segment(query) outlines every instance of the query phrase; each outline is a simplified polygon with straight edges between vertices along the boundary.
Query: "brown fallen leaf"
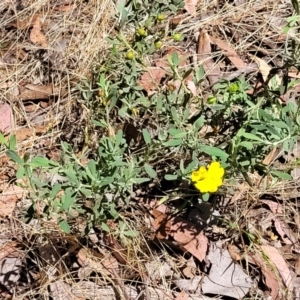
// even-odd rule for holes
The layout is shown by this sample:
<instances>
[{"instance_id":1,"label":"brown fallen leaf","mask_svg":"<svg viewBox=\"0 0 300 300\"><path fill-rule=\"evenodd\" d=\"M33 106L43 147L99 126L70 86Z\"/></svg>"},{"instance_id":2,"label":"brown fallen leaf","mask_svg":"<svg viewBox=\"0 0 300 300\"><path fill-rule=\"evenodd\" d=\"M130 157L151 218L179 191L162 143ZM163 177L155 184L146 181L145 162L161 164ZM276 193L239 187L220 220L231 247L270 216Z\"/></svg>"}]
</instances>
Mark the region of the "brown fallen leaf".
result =
<instances>
[{"instance_id":1,"label":"brown fallen leaf","mask_svg":"<svg viewBox=\"0 0 300 300\"><path fill-rule=\"evenodd\" d=\"M184 8L186 11L192 15L195 15L196 13L196 8L198 0L184 0L185 5Z\"/></svg>"},{"instance_id":2,"label":"brown fallen leaf","mask_svg":"<svg viewBox=\"0 0 300 300\"><path fill-rule=\"evenodd\" d=\"M41 85L43 86L29 84L24 87L20 87L20 93L17 97L18 100L24 101L28 100L45 99L49 99L49 96L53 95L54 93L52 86L53 85Z\"/></svg>"},{"instance_id":3,"label":"brown fallen leaf","mask_svg":"<svg viewBox=\"0 0 300 300\"><path fill-rule=\"evenodd\" d=\"M189 298L188 294L184 291L181 292L177 294L176 295L174 299L175 300L188 300Z\"/></svg>"},{"instance_id":4,"label":"brown fallen leaf","mask_svg":"<svg viewBox=\"0 0 300 300\"><path fill-rule=\"evenodd\" d=\"M223 41L219 39L214 37L210 37L211 42L219 47L220 49L224 51L223 54L231 61L234 66L238 69L246 68L249 65L243 61L238 55L235 50L231 48L228 44Z\"/></svg>"},{"instance_id":5,"label":"brown fallen leaf","mask_svg":"<svg viewBox=\"0 0 300 300\"><path fill-rule=\"evenodd\" d=\"M15 23L11 23L6 26L12 26L17 28L23 30L27 28L32 26L36 21L36 20L39 16L39 14L34 14L34 15L24 19L24 20L17 18L17 22Z\"/></svg>"},{"instance_id":6,"label":"brown fallen leaf","mask_svg":"<svg viewBox=\"0 0 300 300\"><path fill-rule=\"evenodd\" d=\"M256 63L258 66L260 72L262 76L264 81L267 81L268 79L268 77L272 68L269 66L267 62L266 62L262 59L254 55L248 54ZM273 77L275 78L276 85L280 86L280 80L278 75L277 74ZM272 82L270 81L268 85L271 87L272 87Z\"/></svg>"},{"instance_id":7,"label":"brown fallen leaf","mask_svg":"<svg viewBox=\"0 0 300 300\"><path fill-rule=\"evenodd\" d=\"M6 133L10 133L12 129L13 123L13 115L11 107L9 104L3 104L1 105L0 106L0 132L5 134Z\"/></svg>"},{"instance_id":8,"label":"brown fallen leaf","mask_svg":"<svg viewBox=\"0 0 300 300\"><path fill-rule=\"evenodd\" d=\"M295 267L295 271L296 275L300 275L300 255L296 260Z\"/></svg>"},{"instance_id":9,"label":"brown fallen leaf","mask_svg":"<svg viewBox=\"0 0 300 300\"><path fill-rule=\"evenodd\" d=\"M162 80L166 75L171 74L171 70L169 66L168 60L168 56L172 56L175 51L178 55L179 61L179 67L185 67L188 63L188 55L185 55L181 50L174 48L170 48L165 54L162 58L156 61L154 67L148 67L147 71L142 74L138 83L147 93L149 95L154 94L159 87ZM192 80L193 76L191 73L185 80L186 83ZM178 85L181 84L180 80ZM191 92L193 91L189 88Z\"/></svg>"},{"instance_id":10,"label":"brown fallen leaf","mask_svg":"<svg viewBox=\"0 0 300 300\"><path fill-rule=\"evenodd\" d=\"M170 233L171 227L171 223L169 219L168 221L168 216L160 211L156 209L153 209L151 212L152 216L153 214L154 220L152 221L152 225L156 231L156 238L161 239L165 239Z\"/></svg>"},{"instance_id":11,"label":"brown fallen leaf","mask_svg":"<svg viewBox=\"0 0 300 300\"><path fill-rule=\"evenodd\" d=\"M119 269L119 266L117 261L114 257L110 256L105 256L100 254L101 257L97 257L95 252L89 250L84 248L83 248L78 251L77 258L78 262L80 266L86 268L90 268L96 272L101 274L104 276L110 276L114 275L114 271Z\"/></svg>"},{"instance_id":12,"label":"brown fallen leaf","mask_svg":"<svg viewBox=\"0 0 300 300\"><path fill-rule=\"evenodd\" d=\"M187 221L180 217L176 217L176 218L171 220L172 226L171 224L170 234L174 239L184 250L189 252L201 261L205 259L208 246L208 238L204 235L203 231L199 231L192 223Z\"/></svg>"},{"instance_id":13,"label":"brown fallen leaf","mask_svg":"<svg viewBox=\"0 0 300 300\"><path fill-rule=\"evenodd\" d=\"M212 242L209 249L208 254L206 259L211 262L211 267L208 275L204 277L203 281L201 283L201 289L204 294L216 294L220 296L227 296L231 297L235 299L243 299L245 295L249 292L250 288L254 286L250 276L246 274L240 264L234 262L227 250L220 248Z\"/></svg>"},{"instance_id":14,"label":"brown fallen leaf","mask_svg":"<svg viewBox=\"0 0 300 300\"><path fill-rule=\"evenodd\" d=\"M272 298L273 299L277 299L279 287L279 283L277 278L273 271L270 268L266 263L261 253L257 252L256 253L251 255L251 257L257 266L260 267L265 279L266 286L270 289L270 294Z\"/></svg>"},{"instance_id":15,"label":"brown fallen leaf","mask_svg":"<svg viewBox=\"0 0 300 300\"><path fill-rule=\"evenodd\" d=\"M261 248L263 252L267 255L274 265L278 271L286 287L291 291L292 289L292 274L286 262L279 252L275 247L267 245L262 245Z\"/></svg>"},{"instance_id":16,"label":"brown fallen leaf","mask_svg":"<svg viewBox=\"0 0 300 300\"><path fill-rule=\"evenodd\" d=\"M119 244L112 234L105 234L104 239L103 239L105 244L110 248L111 252L112 255L122 264L126 265L127 263L127 250Z\"/></svg>"},{"instance_id":17,"label":"brown fallen leaf","mask_svg":"<svg viewBox=\"0 0 300 300\"><path fill-rule=\"evenodd\" d=\"M35 136L35 135L39 135L44 133L48 131L46 130L49 130L49 126L43 125L39 125L41 126L37 126L34 128L21 128L16 130L15 132L16 138L18 142L25 141Z\"/></svg>"},{"instance_id":18,"label":"brown fallen leaf","mask_svg":"<svg viewBox=\"0 0 300 300\"><path fill-rule=\"evenodd\" d=\"M0 188L4 189L0 195L0 217L2 217L11 216L14 209L17 201L22 198L24 191L21 187L14 185L10 185L7 189L3 186Z\"/></svg>"},{"instance_id":19,"label":"brown fallen leaf","mask_svg":"<svg viewBox=\"0 0 300 300\"><path fill-rule=\"evenodd\" d=\"M155 92L158 88L160 84L161 79L166 75L166 71L161 68L157 67L149 67L146 72L144 72L141 76L140 80L138 82L139 85L146 91L149 96L155 93Z\"/></svg>"},{"instance_id":20,"label":"brown fallen leaf","mask_svg":"<svg viewBox=\"0 0 300 300\"><path fill-rule=\"evenodd\" d=\"M219 66L215 64L214 60L212 59L211 50L211 43L210 38L208 34L205 29L201 29L199 38L198 47L198 60L202 62L203 62L203 66L208 78L211 85L215 84L219 80L221 76L221 72Z\"/></svg>"},{"instance_id":21,"label":"brown fallen leaf","mask_svg":"<svg viewBox=\"0 0 300 300\"><path fill-rule=\"evenodd\" d=\"M232 244L229 244L228 247L228 251L230 255L233 260L238 261L242 259L241 254L241 253L240 249L236 246Z\"/></svg>"},{"instance_id":22,"label":"brown fallen leaf","mask_svg":"<svg viewBox=\"0 0 300 300\"><path fill-rule=\"evenodd\" d=\"M273 162L277 157L280 152L280 150L276 147L272 149L269 153L264 159L262 163L267 166L271 164L271 162Z\"/></svg>"},{"instance_id":23,"label":"brown fallen leaf","mask_svg":"<svg viewBox=\"0 0 300 300\"><path fill-rule=\"evenodd\" d=\"M31 42L35 44L39 44L43 47L47 47L48 46L46 37L41 31L41 21L40 16L37 16L36 19L33 24L33 27L30 33L30 37L29 38Z\"/></svg>"},{"instance_id":24,"label":"brown fallen leaf","mask_svg":"<svg viewBox=\"0 0 300 300\"><path fill-rule=\"evenodd\" d=\"M13 241L5 244L4 246L0 247L0 260L1 260L6 257L15 252L17 252L20 250L16 247L20 244L18 242L14 241Z\"/></svg>"}]
</instances>

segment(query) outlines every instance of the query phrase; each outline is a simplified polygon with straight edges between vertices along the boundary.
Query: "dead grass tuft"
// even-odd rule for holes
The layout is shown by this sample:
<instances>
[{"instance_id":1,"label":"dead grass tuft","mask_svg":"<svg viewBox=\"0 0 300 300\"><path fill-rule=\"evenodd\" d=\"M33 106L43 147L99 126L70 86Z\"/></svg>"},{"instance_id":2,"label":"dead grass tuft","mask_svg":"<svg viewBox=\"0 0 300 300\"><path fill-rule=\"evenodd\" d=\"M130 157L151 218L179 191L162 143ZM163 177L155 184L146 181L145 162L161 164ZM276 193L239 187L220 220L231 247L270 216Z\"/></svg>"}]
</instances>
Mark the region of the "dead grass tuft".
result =
<instances>
[{"instance_id":1,"label":"dead grass tuft","mask_svg":"<svg viewBox=\"0 0 300 300\"><path fill-rule=\"evenodd\" d=\"M71 113L78 93L74 88L85 77L90 75L91 67L96 63L98 58L107 46L105 39L112 27L111 18L114 8L110 1L100 0L84 1L80 0L70 1L25 1L13 0L0 3L0 101L10 101L13 105L15 121L21 131L25 128L30 130L28 136L35 137L44 134L52 128L58 134L59 125L66 120ZM34 127L44 125L48 125L42 129L42 133L37 133ZM19 136L18 141L24 141L27 137Z\"/></svg>"}]
</instances>

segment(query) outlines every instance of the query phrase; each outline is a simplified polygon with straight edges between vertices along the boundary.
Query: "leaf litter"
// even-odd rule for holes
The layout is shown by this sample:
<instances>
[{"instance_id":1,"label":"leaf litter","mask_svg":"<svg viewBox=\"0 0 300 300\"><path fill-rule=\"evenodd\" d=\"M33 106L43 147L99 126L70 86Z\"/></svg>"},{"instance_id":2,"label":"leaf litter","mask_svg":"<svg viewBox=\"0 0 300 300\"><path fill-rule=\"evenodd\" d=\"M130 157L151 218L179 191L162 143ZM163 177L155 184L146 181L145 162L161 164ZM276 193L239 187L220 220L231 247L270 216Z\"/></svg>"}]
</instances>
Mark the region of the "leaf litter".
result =
<instances>
[{"instance_id":1,"label":"leaf litter","mask_svg":"<svg viewBox=\"0 0 300 300\"><path fill-rule=\"evenodd\" d=\"M180 257L189 256L180 273L169 263L156 264L154 258L146 263L148 276L152 281L143 280L149 285L150 299L208 299L203 293L233 297L239 299L247 294L253 286L253 280L256 276L248 274L242 264L248 255L249 263L258 267L263 276L262 280L269 289L269 293L274 300L278 297L281 283L290 291L298 285L294 275L299 273L299 259L286 260L279 250L279 246L288 245L293 247L293 251L297 252L298 237L291 227L291 223L284 220L286 207L273 201L260 199L262 193L275 194L277 198L283 199L279 193L280 187L274 192L262 188L257 192L246 183L242 183L228 203L228 207L218 208L224 212L230 208L239 211L242 220L250 211L253 216L250 222L254 222L258 209L253 207L243 210L244 203L257 199L269 208L269 216L273 218L265 223L256 219L257 223L266 226L278 235L278 242L264 236L263 240L264 244L254 253L245 254L244 245L216 245L213 237L207 229L199 228L197 221L180 216L175 217L157 207L151 211L152 216L151 225L155 232L154 241L167 245ZM260 39L252 27L245 27L246 23L252 24L252 12L259 14L261 8L249 1L235 1L233 8L239 7L244 11L236 10L234 14L224 11L218 14L207 12L208 8L214 12L219 6L204 5L198 1L185 0L185 9L190 19L199 11L204 11L195 22L199 22L196 27L201 28L198 45L194 45L198 63L203 63L209 85L214 85L220 78L224 78L224 69L231 68L229 74L233 78L247 74L247 67L253 71L253 66L246 55L241 50L244 33L253 36L252 45L255 39L260 41L259 55L251 56L263 78L267 80L272 67L265 62L270 61L269 57L260 58L262 51L269 53L264 47L269 44L267 38ZM115 291L108 283L113 276L123 296L128 299L139 297L138 291L121 281L122 271L126 270L130 282L138 272L131 276L130 271L138 269L140 261L131 268L126 269L131 263L128 259L129 248L124 249L114 237L110 237L109 241L97 233L97 239L92 240L92 247L96 252L85 252L85 248L78 246L76 267L68 265L69 270L78 274L79 282L67 281L59 276L56 269L46 275L53 281L49 284L51 296L56 299L115 299ZM57 72L61 66L68 68L75 56L70 55L70 47L63 34L60 40L54 40L52 34L61 25L54 14L47 18L41 17L40 12L6 25L17 30L28 30L29 41L37 47L49 48L45 60L50 63ZM1 88L9 91L8 95L16 102L47 100L37 108L55 108L50 101L59 99L59 95L64 94L61 89L55 91L58 85L54 82L50 83L36 76L18 83L10 76L5 77L11 79L1 83ZM162 58L155 60L140 77L140 84L149 97L159 89L171 84L178 88L178 82L168 82L168 74L167 55L172 56L175 50L181 61L180 67L189 68L189 54L179 48L166 51ZM22 190L12 184L7 192L2 191L0 212L2 217L12 217L23 194ZM37 133L44 134L52 127L44 124L17 129L17 141L26 141ZM227 43L227 38L215 29L224 25L231 30L232 26L231 22L240 24L240 37ZM13 108L7 104L3 109L3 125L0 132L11 133ZM8 242L2 249L2 261L11 254L29 250L15 242ZM78 2L55 5L53 11L60 13L70 13L76 9ZM13 262L18 269L6 269L6 273L15 272L16 276L12 281L15 285L20 278L21 262L20 257ZM195 98L200 94L191 77L186 80L186 86ZM162 292L164 282L173 282L181 292ZM226 231L218 224L213 224L213 233L221 234L219 239L225 239ZM22 50L15 55L16 61L27 59L31 52ZM272 29L279 25L272 21L268 30L275 41L280 39ZM238 224L243 232L250 232L250 227L242 222ZM93 271L99 281L91 281L89 277ZM108 254L99 256L99 250L108 249ZM66 252L64 256L73 261L75 257ZM274 157L266 159L266 165L270 164ZM289 264L295 262L295 274ZM0 281L2 285L10 289L8 283ZM182 17L180 26L187 26ZM229 34L236 38L236 31ZM242 42L238 47L234 47L238 41ZM205 25L209 25L213 30L207 29ZM300 76L293 72L292 77ZM84 59L92 61L90 56ZM11 89L17 86L17 92ZM7 56L3 60L9 62ZM18 124L22 123L16 117ZM70 87L65 84L64 89ZM208 221L206 225L211 229ZM221 53L215 52L220 49Z\"/></svg>"}]
</instances>

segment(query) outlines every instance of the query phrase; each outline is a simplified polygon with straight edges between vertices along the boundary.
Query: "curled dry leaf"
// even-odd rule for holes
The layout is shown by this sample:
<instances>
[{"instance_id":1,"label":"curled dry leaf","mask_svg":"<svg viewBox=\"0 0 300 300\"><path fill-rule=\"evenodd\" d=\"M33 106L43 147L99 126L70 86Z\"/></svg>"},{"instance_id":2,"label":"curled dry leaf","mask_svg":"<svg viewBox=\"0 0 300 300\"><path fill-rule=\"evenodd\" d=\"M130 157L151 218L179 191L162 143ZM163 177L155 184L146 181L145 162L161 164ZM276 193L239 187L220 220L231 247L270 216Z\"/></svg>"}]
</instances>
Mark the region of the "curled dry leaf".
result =
<instances>
[{"instance_id":1,"label":"curled dry leaf","mask_svg":"<svg viewBox=\"0 0 300 300\"><path fill-rule=\"evenodd\" d=\"M155 66L151 67L148 67L147 71L142 74L138 83L147 93L149 95L154 94L159 87L162 80L169 74L171 74L171 72L168 61L168 56L172 56L175 51L178 55L179 61L179 67L185 67L188 63L188 56L178 49L172 48L167 51L163 57L155 62ZM191 73L186 79L185 77L185 82L187 83L192 80L193 76ZM193 93L194 88L190 85L189 89ZM182 84L179 80L179 84L177 81L177 87Z\"/></svg>"},{"instance_id":2,"label":"curled dry leaf","mask_svg":"<svg viewBox=\"0 0 300 300\"><path fill-rule=\"evenodd\" d=\"M211 85L215 84L220 78L221 76L221 72L219 66L215 64L214 60L212 59L211 48L211 43L210 38L208 34L204 28L200 32L198 47L198 60L202 62L203 62L204 69L208 77L209 81Z\"/></svg>"},{"instance_id":3,"label":"curled dry leaf","mask_svg":"<svg viewBox=\"0 0 300 300\"><path fill-rule=\"evenodd\" d=\"M185 3L184 9L189 13L192 15L195 15L196 13L196 8L198 0L186 0L184 1Z\"/></svg>"},{"instance_id":4,"label":"curled dry leaf","mask_svg":"<svg viewBox=\"0 0 300 300\"><path fill-rule=\"evenodd\" d=\"M10 185L7 189L3 190L2 194L0 196L0 217L2 217L11 216L14 209L17 201L22 198L24 191L21 187L14 185Z\"/></svg>"},{"instance_id":5,"label":"curled dry leaf","mask_svg":"<svg viewBox=\"0 0 300 300\"><path fill-rule=\"evenodd\" d=\"M235 50L231 48L228 44L221 40L214 37L210 37L211 42L218 46L220 49L224 51L223 53L232 63L237 69L243 69L247 67L248 66L238 55Z\"/></svg>"},{"instance_id":6,"label":"curled dry leaf","mask_svg":"<svg viewBox=\"0 0 300 300\"><path fill-rule=\"evenodd\" d=\"M139 84L147 93L149 95L153 94L158 87L162 78L164 77L166 73L162 68L156 67L149 67L147 71L142 74L140 80L139 79Z\"/></svg>"},{"instance_id":7,"label":"curled dry leaf","mask_svg":"<svg viewBox=\"0 0 300 300\"><path fill-rule=\"evenodd\" d=\"M273 299L277 299L279 287L279 283L276 276L272 270L267 265L261 253L257 252L257 253L251 255L251 257L257 266L260 267L263 274L265 278L265 282L266 286L270 289L270 294L272 298Z\"/></svg>"},{"instance_id":8,"label":"curled dry leaf","mask_svg":"<svg viewBox=\"0 0 300 300\"><path fill-rule=\"evenodd\" d=\"M12 110L9 104L2 104L4 105L0 105L0 132L5 133L10 133L12 129Z\"/></svg>"},{"instance_id":9,"label":"curled dry leaf","mask_svg":"<svg viewBox=\"0 0 300 300\"><path fill-rule=\"evenodd\" d=\"M170 234L171 224L170 220L168 220L168 216L160 211L156 209L153 209L151 212L152 216L153 214L154 220L152 221L152 225L157 232L156 233L156 237L159 239L164 239Z\"/></svg>"},{"instance_id":10,"label":"curled dry leaf","mask_svg":"<svg viewBox=\"0 0 300 300\"><path fill-rule=\"evenodd\" d=\"M292 274L286 262L279 252L277 248L267 245L262 245L261 248L263 252L267 255L277 269L286 287L290 290L292 290Z\"/></svg>"},{"instance_id":11,"label":"curled dry leaf","mask_svg":"<svg viewBox=\"0 0 300 300\"><path fill-rule=\"evenodd\" d=\"M100 258L92 254L96 254L89 251L87 249L81 248L83 249L80 249L77 255L78 263L84 268L90 268L94 270L94 271L103 275L104 276L114 275L116 269L117 271L118 269L118 263L116 259L111 256L108 256Z\"/></svg>"},{"instance_id":12,"label":"curled dry leaf","mask_svg":"<svg viewBox=\"0 0 300 300\"><path fill-rule=\"evenodd\" d=\"M245 273L242 267L238 264L234 262L229 253L226 249L219 249L216 245L212 244L210 247L208 256L207 257L211 263L211 268L208 275L204 279L202 283L202 289L203 293L210 293L220 295L229 296L238 299L242 299L249 291L252 286L252 281L250 277Z\"/></svg>"},{"instance_id":13,"label":"curled dry leaf","mask_svg":"<svg viewBox=\"0 0 300 300\"><path fill-rule=\"evenodd\" d=\"M172 225L170 230L170 234L178 243L184 250L189 252L201 261L205 259L208 246L208 238L204 235L203 231L199 231L192 223L187 221L180 217L176 217L176 218L172 220Z\"/></svg>"},{"instance_id":14,"label":"curled dry leaf","mask_svg":"<svg viewBox=\"0 0 300 300\"><path fill-rule=\"evenodd\" d=\"M33 25L33 27L30 33L30 40L32 43L41 45L42 47L46 47L48 46L46 37L41 31L41 20L39 16L38 16L34 22Z\"/></svg>"},{"instance_id":15,"label":"curled dry leaf","mask_svg":"<svg viewBox=\"0 0 300 300\"><path fill-rule=\"evenodd\" d=\"M174 300L187 300L189 299L188 294L184 291L183 291L179 293L175 296Z\"/></svg>"}]
</instances>

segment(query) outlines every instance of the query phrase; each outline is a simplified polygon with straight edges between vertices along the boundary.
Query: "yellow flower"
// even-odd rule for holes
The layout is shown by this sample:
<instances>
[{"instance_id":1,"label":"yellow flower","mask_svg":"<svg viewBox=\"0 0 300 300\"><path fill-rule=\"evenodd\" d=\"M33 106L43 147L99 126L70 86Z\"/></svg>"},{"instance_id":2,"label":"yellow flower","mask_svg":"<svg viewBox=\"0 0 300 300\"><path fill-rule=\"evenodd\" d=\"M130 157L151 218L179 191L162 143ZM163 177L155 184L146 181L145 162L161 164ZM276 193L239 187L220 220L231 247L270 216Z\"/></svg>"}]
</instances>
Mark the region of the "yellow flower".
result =
<instances>
[{"instance_id":1,"label":"yellow flower","mask_svg":"<svg viewBox=\"0 0 300 300\"><path fill-rule=\"evenodd\" d=\"M203 179L207 176L207 169L203 166L201 166L198 171L193 171L191 176L191 180L194 182L196 182Z\"/></svg>"},{"instance_id":2,"label":"yellow flower","mask_svg":"<svg viewBox=\"0 0 300 300\"><path fill-rule=\"evenodd\" d=\"M197 189L202 193L213 193L217 191L218 189L222 184L224 173L224 168L222 168L219 162L213 162L209 165L208 169L202 166L196 171L192 172L191 177L191 179Z\"/></svg>"}]
</instances>

